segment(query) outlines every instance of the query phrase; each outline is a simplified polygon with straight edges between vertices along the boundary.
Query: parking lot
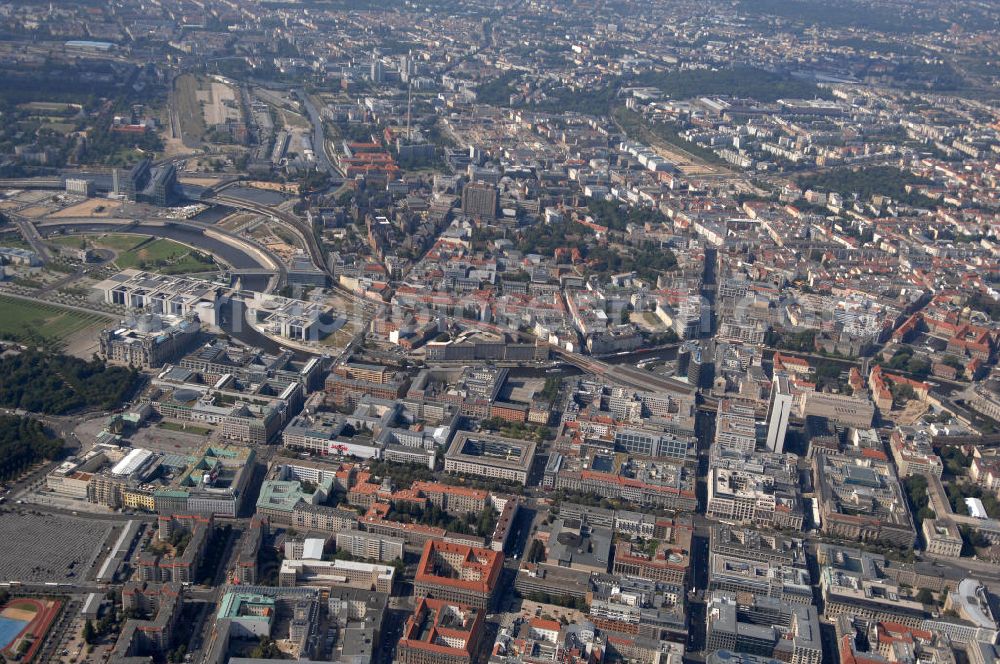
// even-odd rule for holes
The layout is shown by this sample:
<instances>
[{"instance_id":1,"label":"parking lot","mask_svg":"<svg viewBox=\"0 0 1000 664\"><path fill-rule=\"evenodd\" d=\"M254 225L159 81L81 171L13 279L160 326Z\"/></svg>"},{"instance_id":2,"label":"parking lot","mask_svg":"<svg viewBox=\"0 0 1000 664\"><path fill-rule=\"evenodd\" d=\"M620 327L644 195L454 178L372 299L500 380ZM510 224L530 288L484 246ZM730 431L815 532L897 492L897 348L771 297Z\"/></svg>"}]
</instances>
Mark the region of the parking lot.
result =
<instances>
[{"instance_id":1,"label":"parking lot","mask_svg":"<svg viewBox=\"0 0 1000 664\"><path fill-rule=\"evenodd\" d=\"M0 581L18 580L25 583L64 582L87 578L114 527L110 522L38 513L27 508L0 512Z\"/></svg>"}]
</instances>

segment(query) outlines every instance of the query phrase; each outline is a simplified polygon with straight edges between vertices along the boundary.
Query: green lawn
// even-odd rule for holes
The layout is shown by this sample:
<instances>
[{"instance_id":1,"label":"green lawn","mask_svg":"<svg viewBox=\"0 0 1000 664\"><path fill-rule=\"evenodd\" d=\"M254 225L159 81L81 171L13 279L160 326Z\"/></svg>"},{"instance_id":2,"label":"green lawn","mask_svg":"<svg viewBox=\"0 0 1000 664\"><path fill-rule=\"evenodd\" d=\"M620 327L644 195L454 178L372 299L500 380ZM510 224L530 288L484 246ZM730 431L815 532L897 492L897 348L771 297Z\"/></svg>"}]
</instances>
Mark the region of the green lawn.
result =
<instances>
[{"instance_id":1,"label":"green lawn","mask_svg":"<svg viewBox=\"0 0 1000 664\"><path fill-rule=\"evenodd\" d=\"M146 241L150 237L145 235L118 233L114 233L91 237L96 245L117 251L124 252L132 249L142 242Z\"/></svg>"},{"instance_id":2,"label":"green lawn","mask_svg":"<svg viewBox=\"0 0 1000 664\"><path fill-rule=\"evenodd\" d=\"M180 274L213 270L215 265L211 259L206 260L194 254L192 249L180 243L166 239L158 239L133 248L119 255L116 263L120 269L133 268L138 268L170 274Z\"/></svg>"},{"instance_id":3,"label":"green lawn","mask_svg":"<svg viewBox=\"0 0 1000 664\"><path fill-rule=\"evenodd\" d=\"M210 260L208 261L203 260L193 255L189 254L182 258L162 267L153 268L154 271L169 275L175 275L192 274L206 272L215 272L217 268L216 264Z\"/></svg>"},{"instance_id":4,"label":"green lawn","mask_svg":"<svg viewBox=\"0 0 1000 664\"><path fill-rule=\"evenodd\" d=\"M201 255L185 245L168 239L154 239L149 235L121 233L110 233L101 235L74 235L54 237L49 240L54 244L76 248L80 246L81 241L86 241L87 246L111 249L119 254L115 262L119 269L136 268L167 274L186 274L216 270L215 262L206 255Z\"/></svg>"},{"instance_id":5,"label":"green lawn","mask_svg":"<svg viewBox=\"0 0 1000 664\"><path fill-rule=\"evenodd\" d=\"M100 249L107 249L119 253L127 252L141 242L148 240L150 236L146 235L133 235L126 233L109 233L102 235L63 235L49 238L47 242L64 247L71 247L78 249L83 246Z\"/></svg>"},{"instance_id":6,"label":"green lawn","mask_svg":"<svg viewBox=\"0 0 1000 664\"><path fill-rule=\"evenodd\" d=\"M67 134L75 130L76 126L70 123L56 122L52 122L42 125L46 128L61 134Z\"/></svg>"},{"instance_id":7,"label":"green lawn","mask_svg":"<svg viewBox=\"0 0 1000 664\"><path fill-rule=\"evenodd\" d=\"M292 246L297 246L301 241L297 235L281 226L272 224L265 227L276 236L284 242Z\"/></svg>"},{"instance_id":8,"label":"green lawn","mask_svg":"<svg viewBox=\"0 0 1000 664\"><path fill-rule=\"evenodd\" d=\"M60 236L56 237L50 237L47 241L52 244L69 247L78 248L83 241L84 236Z\"/></svg>"},{"instance_id":9,"label":"green lawn","mask_svg":"<svg viewBox=\"0 0 1000 664\"><path fill-rule=\"evenodd\" d=\"M30 111L51 112L69 114L73 113L78 109L73 103L53 102L28 102L23 104L19 104L19 108Z\"/></svg>"},{"instance_id":10,"label":"green lawn","mask_svg":"<svg viewBox=\"0 0 1000 664\"><path fill-rule=\"evenodd\" d=\"M25 241L23 239L18 233L14 232L15 233L7 233L0 235L0 247L28 249L32 249L31 245Z\"/></svg>"},{"instance_id":11,"label":"green lawn","mask_svg":"<svg viewBox=\"0 0 1000 664\"><path fill-rule=\"evenodd\" d=\"M43 302L26 300L0 295L0 338L18 340L33 340L45 342L54 342L63 340L81 330L107 324L111 319L103 315L95 313L85 313Z\"/></svg>"},{"instance_id":12,"label":"green lawn","mask_svg":"<svg viewBox=\"0 0 1000 664\"><path fill-rule=\"evenodd\" d=\"M354 333L348 330L346 325L319 340L319 345L342 348L347 346L354 337Z\"/></svg>"},{"instance_id":13,"label":"green lawn","mask_svg":"<svg viewBox=\"0 0 1000 664\"><path fill-rule=\"evenodd\" d=\"M117 233L97 235L71 235L52 237L48 241L62 246L79 247L81 242L85 240L91 245L120 252L129 251L150 237L146 235Z\"/></svg>"}]
</instances>

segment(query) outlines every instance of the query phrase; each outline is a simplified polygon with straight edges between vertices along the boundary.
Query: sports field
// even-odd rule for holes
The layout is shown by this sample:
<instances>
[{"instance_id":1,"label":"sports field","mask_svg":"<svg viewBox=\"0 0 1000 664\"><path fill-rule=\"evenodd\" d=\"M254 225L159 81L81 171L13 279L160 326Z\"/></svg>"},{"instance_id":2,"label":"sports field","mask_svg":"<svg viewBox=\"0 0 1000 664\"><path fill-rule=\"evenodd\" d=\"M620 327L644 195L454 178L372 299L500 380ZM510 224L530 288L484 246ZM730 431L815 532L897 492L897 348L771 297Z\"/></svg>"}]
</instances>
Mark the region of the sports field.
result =
<instances>
[{"instance_id":1,"label":"sports field","mask_svg":"<svg viewBox=\"0 0 1000 664\"><path fill-rule=\"evenodd\" d=\"M24 619L0 614L0 648L6 648L18 637L30 621L30 619Z\"/></svg>"},{"instance_id":2,"label":"sports field","mask_svg":"<svg viewBox=\"0 0 1000 664\"><path fill-rule=\"evenodd\" d=\"M34 658L43 643L44 639L60 609L61 601L44 598L18 598L11 601L0 610L0 649L8 661L29 661Z\"/></svg>"},{"instance_id":3,"label":"sports field","mask_svg":"<svg viewBox=\"0 0 1000 664\"><path fill-rule=\"evenodd\" d=\"M84 329L106 325L110 319L104 315L96 313L86 313L44 302L26 300L0 294L0 338L15 340L29 340L33 339L51 342L63 341L72 335Z\"/></svg>"}]
</instances>

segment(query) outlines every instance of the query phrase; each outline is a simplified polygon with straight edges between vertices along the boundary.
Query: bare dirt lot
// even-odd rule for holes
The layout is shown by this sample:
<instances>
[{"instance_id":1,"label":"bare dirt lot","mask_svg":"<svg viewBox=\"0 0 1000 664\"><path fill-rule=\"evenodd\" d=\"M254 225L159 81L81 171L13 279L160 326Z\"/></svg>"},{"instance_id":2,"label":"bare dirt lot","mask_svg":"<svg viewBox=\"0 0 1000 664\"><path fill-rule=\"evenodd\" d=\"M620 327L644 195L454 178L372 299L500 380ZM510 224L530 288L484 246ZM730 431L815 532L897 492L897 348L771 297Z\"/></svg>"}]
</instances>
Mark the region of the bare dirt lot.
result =
<instances>
[{"instance_id":1,"label":"bare dirt lot","mask_svg":"<svg viewBox=\"0 0 1000 664\"><path fill-rule=\"evenodd\" d=\"M63 208L48 215L51 218L92 217L110 217L112 208L117 209L114 202L104 199L98 199L89 199L80 203Z\"/></svg>"},{"instance_id":2,"label":"bare dirt lot","mask_svg":"<svg viewBox=\"0 0 1000 664\"><path fill-rule=\"evenodd\" d=\"M212 81L197 91L197 99L202 104L205 125L211 127L225 123L231 120L239 120L240 114L234 89L229 86L217 81Z\"/></svg>"},{"instance_id":3,"label":"bare dirt lot","mask_svg":"<svg viewBox=\"0 0 1000 664\"><path fill-rule=\"evenodd\" d=\"M218 184L221 178L222 177L196 176L182 176L178 178L181 183L208 187Z\"/></svg>"},{"instance_id":4,"label":"bare dirt lot","mask_svg":"<svg viewBox=\"0 0 1000 664\"><path fill-rule=\"evenodd\" d=\"M259 189L273 191L277 191L281 193L298 194L298 185L285 183L260 181L250 181L245 183L248 186Z\"/></svg>"},{"instance_id":5,"label":"bare dirt lot","mask_svg":"<svg viewBox=\"0 0 1000 664\"><path fill-rule=\"evenodd\" d=\"M47 215L51 211L50 208L43 206L33 206L24 209L19 212L21 216L33 219L40 218Z\"/></svg>"}]
</instances>

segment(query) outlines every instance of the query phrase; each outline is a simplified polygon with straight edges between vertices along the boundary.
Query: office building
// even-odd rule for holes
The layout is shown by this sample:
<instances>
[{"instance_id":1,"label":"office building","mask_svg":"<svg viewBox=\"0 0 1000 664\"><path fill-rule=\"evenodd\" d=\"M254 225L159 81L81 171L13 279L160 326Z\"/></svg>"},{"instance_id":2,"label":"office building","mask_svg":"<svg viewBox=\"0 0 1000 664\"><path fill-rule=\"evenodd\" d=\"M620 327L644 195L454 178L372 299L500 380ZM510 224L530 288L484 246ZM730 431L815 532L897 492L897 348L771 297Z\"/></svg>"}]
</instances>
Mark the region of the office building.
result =
<instances>
[{"instance_id":1,"label":"office building","mask_svg":"<svg viewBox=\"0 0 1000 664\"><path fill-rule=\"evenodd\" d=\"M175 166L169 163L151 168L148 182L141 190L136 192L135 197L137 201L149 203L156 206L165 207L173 204L179 199L177 175Z\"/></svg>"},{"instance_id":2,"label":"office building","mask_svg":"<svg viewBox=\"0 0 1000 664\"><path fill-rule=\"evenodd\" d=\"M256 452L251 447L210 445L204 447L187 459L188 463L180 468L169 485L152 491L155 510L161 514L192 514L237 517L247 493L247 488L256 468Z\"/></svg>"},{"instance_id":3,"label":"office building","mask_svg":"<svg viewBox=\"0 0 1000 664\"><path fill-rule=\"evenodd\" d=\"M626 501L637 506L652 506L677 511L693 511L698 505L693 471L685 465L636 459L629 459L615 468L614 458L611 454L595 453L588 458L572 457L556 452L551 454L544 470L543 485L561 489L590 493L610 499Z\"/></svg>"},{"instance_id":4,"label":"office building","mask_svg":"<svg viewBox=\"0 0 1000 664\"><path fill-rule=\"evenodd\" d=\"M228 592L222 598L216 619L227 619L231 621L233 630L232 636L245 639L257 639L261 637L270 637L273 624L276 618L276 602L274 598L269 596L240 592Z\"/></svg>"},{"instance_id":5,"label":"office building","mask_svg":"<svg viewBox=\"0 0 1000 664\"><path fill-rule=\"evenodd\" d=\"M897 623L877 621L841 615L834 622L842 664L887 664L901 662L910 662L922 664L957 664L955 645L947 635L921 628L909 627Z\"/></svg>"},{"instance_id":6,"label":"office building","mask_svg":"<svg viewBox=\"0 0 1000 664\"><path fill-rule=\"evenodd\" d=\"M350 553L353 557L384 562L389 562L403 558L404 548L404 539L357 531L349 531L336 533L336 546L338 551L344 551Z\"/></svg>"},{"instance_id":7,"label":"office building","mask_svg":"<svg viewBox=\"0 0 1000 664\"><path fill-rule=\"evenodd\" d=\"M869 542L882 541L898 547L912 547L916 535L902 489L886 456L881 450L865 448L858 454L837 453L816 455L813 460L814 481L822 530L827 535Z\"/></svg>"},{"instance_id":8,"label":"office building","mask_svg":"<svg viewBox=\"0 0 1000 664\"><path fill-rule=\"evenodd\" d=\"M525 484L533 462L536 446L534 442L508 438L484 433L458 432L445 455L445 471L475 475L491 478L502 479Z\"/></svg>"},{"instance_id":9,"label":"office building","mask_svg":"<svg viewBox=\"0 0 1000 664\"><path fill-rule=\"evenodd\" d=\"M347 320L341 315L336 315L330 307L321 302L299 300L265 293L253 292L253 298L244 299L248 311L247 319L256 328L266 334L277 335L292 341L315 342L340 329Z\"/></svg>"},{"instance_id":10,"label":"office building","mask_svg":"<svg viewBox=\"0 0 1000 664\"><path fill-rule=\"evenodd\" d=\"M875 405L867 396L863 395L850 396L825 392L805 391L798 396L798 413L800 417L816 416L826 418L835 423L843 426L866 429L870 428L875 415Z\"/></svg>"},{"instance_id":11,"label":"office building","mask_svg":"<svg viewBox=\"0 0 1000 664\"><path fill-rule=\"evenodd\" d=\"M178 366L193 372L202 383L213 384L230 374L237 383L266 385L270 389L282 389L290 383L301 383L306 390L314 389L320 385L322 376L325 372L324 362L319 358L312 358L303 362L297 361L293 352L287 349L270 355L259 348L213 339L189 353L179 361Z\"/></svg>"},{"instance_id":12,"label":"office building","mask_svg":"<svg viewBox=\"0 0 1000 664\"><path fill-rule=\"evenodd\" d=\"M612 532L610 528L588 524L576 518L557 518L550 525L540 528L539 535L547 541L545 565L555 565L565 569L595 573L606 573L611 559L611 550Z\"/></svg>"},{"instance_id":13,"label":"office building","mask_svg":"<svg viewBox=\"0 0 1000 664\"><path fill-rule=\"evenodd\" d=\"M375 652L382 644L381 640L383 624L390 597L386 593L354 588L336 587L329 590L327 603L328 615L331 626L337 627L337 640L330 655L330 659L346 664L372 662Z\"/></svg>"},{"instance_id":14,"label":"office building","mask_svg":"<svg viewBox=\"0 0 1000 664\"><path fill-rule=\"evenodd\" d=\"M887 561L883 556L855 549L828 544L820 544L817 548L817 561L820 567L820 589L822 594L825 617L831 620L842 614L872 620L898 623L910 627L919 627L927 616L922 604L914 599L909 592L887 575Z\"/></svg>"},{"instance_id":15,"label":"office building","mask_svg":"<svg viewBox=\"0 0 1000 664\"><path fill-rule=\"evenodd\" d=\"M369 80L374 83L382 83L384 79L384 67L380 58L375 54L369 67Z\"/></svg>"},{"instance_id":16,"label":"office building","mask_svg":"<svg viewBox=\"0 0 1000 664\"><path fill-rule=\"evenodd\" d=\"M337 560L295 559L284 559L279 570L279 586L284 587L311 586L328 587L338 587L342 586L373 590L384 593L391 593L395 575L395 569L389 566L355 561Z\"/></svg>"},{"instance_id":17,"label":"office building","mask_svg":"<svg viewBox=\"0 0 1000 664\"><path fill-rule=\"evenodd\" d=\"M204 325L217 325L219 301L220 297L218 287L204 281L182 277L153 274L134 269L126 269L94 285L94 288L102 292L106 303L148 313L184 316L195 314Z\"/></svg>"},{"instance_id":18,"label":"office building","mask_svg":"<svg viewBox=\"0 0 1000 664\"><path fill-rule=\"evenodd\" d=\"M722 399L719 403L713 445L746 453L752 453L756 447L756 428L754 408L749 404L731 399Z\"/></svg>"},{"instance_id":19,"label":"office building","mask_svg":"<svg viewBox=\"0 0 1000 664\"><path fill-rule=\"evenodd\" d=\"M307 587L296 588L251 585L231 588L221 599L211 635L199 660L206 664L224 664L228 662L257 663L265 660L245 658L232 655L245 654L248 644L258 644L263 636L282 643L282 649L297 661L310 664L321 654L322 647L331 645L325 639L327 633L320 618L320 589ZM370 653L358 662L370 662L372 657ZM344 663L354 660L342 659Z\"/></svg>"},{"instance_id":20,"label":"office building","mask_svg":"<svg viewBox=\"0 0 1000 664\"><path fill-rule=\"evenodd\" d=\"M754 524L769 527L800 529L804 520L797 466L797 456L766 452L742 453L735 450L713 447L709 466L707 515L713 518L741 524Z\"/></svg>"},{"instance_id":21,"label":"office building","mask_svg":"<svg viewBox=\"0 0 1000 664\"><path fill-rule=\"evenodd\" d=\"M963 544L961 533L954 522L946 518L937 519L925 518L922 524L922 532L926 545L926 551L931 554L956 559L960 557Z\"/></svg>"},{"instance_id":22,"label":"office building","mask_svg":"<svg viewBox=\"0 0 1000 664\"><path fill-rule=\"evenodd\" d=\"M599 628L609 633L631 636L658 641L662 639L685 640L688 631L685 610L685 585L633 577L610 575L593 575L590 580L590 609L588 618Z\"/></svg>"},{"instance_id":23,"label":"office building","mask_svg":"<svg viewBox=\"0 0 1000 664\"><path fill-rule=\"evenodd\" d=\"M496 215L498 196L496 187L486 182L470 182L463 187L462 198L462 211L469 216L485 219L493 219Z\"/></svg>"},{"instance_id":24,"label":"office building","mask_svg":"<svg viewBox=\"0 0 1000 664\"><path fill-rule=\"evenodd\" d=\"M256 585L260 580L260 554L263 541L269 530L267 519L255 514L250 520L247 530L238 547L235 563L230 575L231 582L237 585Z\"/></svg>"},{"instance_id":25,"label":"office building","mask_svg":"<svg viewBox=\"0 0 1000 664\"><path fill-rule=\"evenodd\" d=\"M711 592L706 608L707 622L706 640L708 652L727 650L772 658L793 664L821 664L823 653L818 618L815 607L798 604L790 604L768 597L751 597L720 591Z\"/></svg>"},{"instance_id":26,"label":"office building","mask_svg":"<svg viewBox=\"0 0 1000 664\"><path fill-rule=\"evenodd\" d=\"M932 447L932 437L929 431L920 428L908 427L897 427L890 436L890 451L901 478L905 478L914 475L931 475L940 478L943 472L943 463ZM976 471L970 468L970 476Z\"/></svg>"},{"instance_id":27,"label":"office building","mask_svg":"<svg viewBox=\"0 0 1000 664\"><path fill-rule=\"evenodd\" d=\"M783 664L780 660L770 657L745 653L739 653L726 650L717 650L708 654L705 659L706 664Z\"/></svg>"},{"instance_id":28,"label":"office building","mask_svg":"<svg viewBox=\"0 0 1000 664\"><path fill-rule=\"evenodd\" d=\"M406 621L398 647L398 661L402 664L471 664L476 659L485 629L485 622L482 610L474 607L430 598L420 598L414 611Z\"/></svg>"},{"instance_id":29,"label":"office building","mask_svg":"<svg viewBox=\"0 0 1000 664\"><path fill-rule=\"evenodd\" d=\"M67 194L72 194L86 197L90 197L93 193L94 188L92 181L84 178L66 178L65 183L65 190Z\"/></svg>"},{"instance_id":30,"label":"office building","mask_svg":"<svg viewBox=\"0 0 1000 664\"><path fill-rule=\"evenodd\" d=\"M686 583L690 564L692 529L688 522L671 521L667 525L661 526L655 549L644 548L633 542L619 541L614 548L614 562L611 573L621 576L636 577L654 581L660 581L682 585Z\"/></svg>"},{"instance_id":31,"label":"office building","mask_svg":"<svg viewBox=\"0 0 1000 664\"><path fill-rule=\"evenodd\" d=\"M275 437L288 416L301 406L302 392L301 385L292 382L275 392L267 386L242 386L228 377L210 386L192 381L188 371L178 368L163 371L151 381L151 386L142 397L143 403L148 403L157 414L166 419L200 423L217 427L222 438L242 444L265 444Z\"/></svg>"},{"instance_id":32,"label":"office building","mask_svg":"<svg viewBox=\"0 0 1000 664\"><path fill-rule=\"evenodd\" d=\"M147 185L150 179L151 161L148 157L141 160L125 171L114 169L113 173L114 193L133 201L137 201L137 196Z\"/></svg>"},{"instance_id":33,"label":"office building","mask_svg":"<svg viewBox=\"0 0 1000 664\"><path fill-rule=\"evenodd\" d=\"M480 609L489 609L492 604L494 594L503 566L503 554L494 551L455 543L431 540L425 543L414 581L414 594L419 599L427 597L465 604Z\"/></svg>"},{"instance_id":34,"label":"office building","mask_svg":"<svg viewBox=\"0 0 1000 664\"><path fill-rule=\"evenodd\" d=\"M767 418L768 430L766 442L766 446L769 451L779 453L783 451L793 401L788 378L785 374L776 374L772 380L769 409Z\"/></svg>"},{"instance_id":35,"label":"office building","mask_svg":"<svg viewBox=\"0 0 1000 664\"><path fill-rule=\"evenodd\" d=\"M363 396L367 395L375 398L392 400L400 398L405 393L408 383L405 373L393 371L389 367L377 365L348 362L336 366L326 379L324 389L334 404L354 408Z\"/></svg>"},{"instance_id":36,"label":"office building","mask_svg":"<svg viewBox=\"0 0 1000 664\"><path fill-rule=\"evenodd\" d=\"M748 556L737 556L711 553L709 564L709 591L719 590L734 593L746 593L755 597L770 597L788 604L812 605L813 600L812 587L809 572L804 566L794 567L778 561L757 561Z\"/></svg>"},{"instance_id":37,"label":"office building","mask_svg":"<svg viewBox=\"0 0 1000 664\"><path fill-rule=\"evenodd\" d=\"M620 427L614 431L614 442L616 449L635 455L663 459L671 459L682 461L687 458L688 454L696 445L696 440L693 436L679 435L651 429L630 428Z\"/></svg>"},{"instance_id":38,"label":"office building","mask_svg":"<svg viewBox=\"0 0 1000 664\"><path fill-rule=\"evenodd\" d=\"M432 504L450 514L460 516L470 513L478 514L488 505L493 504L499 496L494 496L484 490L433 482L418 481L411 484L411 490L426 498Z\"/></svg>"},{"instance_id":39,"label":"office building","mask_svg":"<svg viewBox=\"0 0 1000 664\"><path fill-rule=\"evenodd\" d=\"M761 531L751 528L718 524L712 527L710 538L710 553L725 556L742 557L750 560L779 563L786 566L799 567L806 567L806 556L803 540L768 531Z\"/></svg>"},{"instance_id":40,"label":"office building","mask_svg":"<svg viewBox=\"0 0 1000 664\"><path fill-rule=\"evenodd\" d=\"M34 251L17 247L4 247L0 246L0 265L8 264L17 266L34 267L42 265L42 261Z\"/></svg>"},{"instance_id":41,"label":"office building","mask_svg":"<svg viewBox=\"0 0 1000 664\"><path fill-rule=\"evenodd\" d=\"M288 279L288 283L308 286L321 287L327 286L327 276L324 271L316 267L309 256L304 254L296 254L289 260L287 271Z\"/></svg>"},{"instance_id":42,"label":"office building","mask_svg":"<svg viewBox=\"0 0 1000 664\"><path fill-rule=\"evenodd\" d=\"M268 518L272 523L286 525L311 531L333 532L356 529L358 517L357 512L340 508L327 506L322 504L333 490L334 480L327 475L315 480L303 478L312 484L305 484L299 479L275 480L265 480L262 484L256 506L257 514ZM291 476L287 470L282 470L282 476Z\"/></svg>"}]
</instances>

